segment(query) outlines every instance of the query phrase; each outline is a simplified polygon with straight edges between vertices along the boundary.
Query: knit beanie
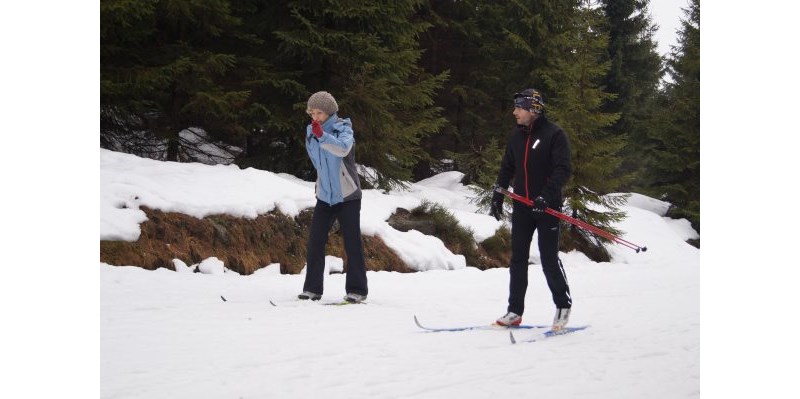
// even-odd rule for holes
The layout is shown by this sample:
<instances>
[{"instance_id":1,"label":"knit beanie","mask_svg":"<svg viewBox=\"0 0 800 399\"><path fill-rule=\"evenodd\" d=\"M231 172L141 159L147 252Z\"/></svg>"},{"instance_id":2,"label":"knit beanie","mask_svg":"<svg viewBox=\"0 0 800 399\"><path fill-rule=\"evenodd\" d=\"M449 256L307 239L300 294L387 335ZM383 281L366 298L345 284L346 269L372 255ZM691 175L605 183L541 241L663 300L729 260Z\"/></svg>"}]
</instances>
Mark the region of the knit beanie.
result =
<instances>
[{"instance_id":1,"label":"knit beanie","mask_svg":"<svg viewBox=\"0 0 800 399\"><path fill-rule=\"evenodd\" d=\"M514 95L515 107L524 109L539 114L543 113L544 109L544 103L540 92L535 89L527 89Z\"/></svg>"},{"instance_id":2,"label":"knit beanie","mask_svg":"<svg viewBox=\"0 0 800 399\"><path fill-rule=\"evenodd\" d=\"M307 105L307 109L310 110L314 108L318 109L324 112L329 115L332 115L338 111L338 105L334 97L329 93L325 91L320 91L311 95L308 101Z\"/></svg>"}]
</instances>

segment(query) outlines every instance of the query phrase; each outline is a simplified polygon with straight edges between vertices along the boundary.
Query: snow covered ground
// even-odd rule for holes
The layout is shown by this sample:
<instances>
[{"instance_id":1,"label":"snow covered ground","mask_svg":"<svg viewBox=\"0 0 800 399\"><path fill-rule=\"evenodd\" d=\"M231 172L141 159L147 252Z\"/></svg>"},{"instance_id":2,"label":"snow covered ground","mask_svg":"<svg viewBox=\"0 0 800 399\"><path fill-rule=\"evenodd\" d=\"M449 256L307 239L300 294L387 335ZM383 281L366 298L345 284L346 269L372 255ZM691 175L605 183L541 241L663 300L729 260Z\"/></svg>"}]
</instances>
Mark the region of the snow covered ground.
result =
<instances>
[{"instance_id":1,"label":"snow covered ground","mask_svg":"<svg viewBox=\"0 0 800 399\"><path fill-rule=\"evenodd\" d=\"M332 306L294 301L303 284L303 275L280 275L277 264L262 268L253 275L191 273L100 265L100 376L102 398L303 398L482 398L496 396L595 398L699 397L700 387L700 254L683 240L697 236L687 223L662 217L665 203L635 193L625 209L630 217L619 224L627 240L649 248L642 254L621 246L610 246L613 262L597 264L578 253L562 253L574 300L571 325L592 325L584 331L539 342L511 345L507 331L425 332L414 326L414 314L427 326L487 325L506 311L508 269L482 271L466 266L462 256L450 253L437 239L414 232L400 233L384 222L396 207L412 208L424 199L440 203L480 237L488 237L501 224L485 214L476 213L458 173L445 173L412 185L409 191L387 193L365 190L362 217L363 233L379 235L421 273L369 272L369 305ZM138 238L138 224L143 218L139 204L201 216L220 212L249 217L278 207L290 215L313 204L313 183L267 172L224 166L157 162L101 150L101 237ZM552 320L554 308L533 246L524 323L545 325ZM344 275L327 275L323 302L337 301L344 295ZM519 339L534 336L534 332L525 329L514 334Z\"/></svg>"}]
</instances>

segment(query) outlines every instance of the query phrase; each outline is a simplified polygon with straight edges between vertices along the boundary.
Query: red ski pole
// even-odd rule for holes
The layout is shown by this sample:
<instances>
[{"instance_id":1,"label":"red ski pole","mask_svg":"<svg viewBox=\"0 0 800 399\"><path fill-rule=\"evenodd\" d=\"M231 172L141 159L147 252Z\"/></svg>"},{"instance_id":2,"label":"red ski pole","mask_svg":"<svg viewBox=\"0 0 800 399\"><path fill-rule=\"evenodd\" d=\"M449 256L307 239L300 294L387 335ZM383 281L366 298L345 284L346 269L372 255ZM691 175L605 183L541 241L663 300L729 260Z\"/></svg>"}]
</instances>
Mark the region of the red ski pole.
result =
<instances>
[{"instance_id":1,"label":"red ski pole","mask_svg":"<svg viewBox=\"0 0 800 399\"><path fill-rule=\"evenodd\" d=\"M564 220L578 227L593 233L634 250L638 253L638 252L647 250L647 247L639 246L583 221L569 216L551 208L547 208L543 211L560 219ZM516 200L524 204L532 207L534 205L532 200L521 196L500 187L496 187L495 191L503 194L514 200Z\"/></svg>"}]
</instances>

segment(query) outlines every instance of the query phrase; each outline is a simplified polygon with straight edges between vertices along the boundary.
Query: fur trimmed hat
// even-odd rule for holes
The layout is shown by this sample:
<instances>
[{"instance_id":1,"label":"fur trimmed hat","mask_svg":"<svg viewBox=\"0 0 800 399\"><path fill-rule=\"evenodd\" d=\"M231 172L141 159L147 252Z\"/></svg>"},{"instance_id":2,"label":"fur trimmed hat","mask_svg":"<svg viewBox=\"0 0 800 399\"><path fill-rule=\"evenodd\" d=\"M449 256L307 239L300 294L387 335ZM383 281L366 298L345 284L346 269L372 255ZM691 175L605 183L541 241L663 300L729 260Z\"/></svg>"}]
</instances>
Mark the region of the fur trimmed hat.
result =
<instances>
[{"instance_id":1,"label":"fur trimmed hat","mask_svg":"<svg viewBox=\"0 0 800 399\"><path fill-rule=\"evenodd\" d=\"M325 91L320 91L311 95L308 100L307 105L307 111L315 108L320 110L324 112L329 115L332 115L338 111L338 105L334 97L329 93Z\"/></svg>"}]
</instances>

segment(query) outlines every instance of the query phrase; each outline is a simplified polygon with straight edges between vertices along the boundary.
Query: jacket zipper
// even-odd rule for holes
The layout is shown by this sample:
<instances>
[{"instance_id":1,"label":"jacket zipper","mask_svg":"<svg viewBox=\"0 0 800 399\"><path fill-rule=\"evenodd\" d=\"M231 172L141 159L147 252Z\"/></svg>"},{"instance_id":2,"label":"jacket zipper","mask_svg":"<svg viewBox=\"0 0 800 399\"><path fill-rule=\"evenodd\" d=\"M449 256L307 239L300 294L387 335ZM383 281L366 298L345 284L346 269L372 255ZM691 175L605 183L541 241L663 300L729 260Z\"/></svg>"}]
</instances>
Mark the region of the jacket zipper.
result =
<instances>
[{"instance_id":1,"label":"jacket zipper","mask_svg":"<svg viewBox=\"0 0 800 399\"><path fill-rule=\"evenodd\" d=\"M326 169L324 174L329 184L329 192L330 198L328 198L330 204L333 202L333 196L332 183L330 177L330 165L329 165L327 157L322 157L321 154L321 148L319 151L322 160L323 158Z\"/></svg>"},{"instance_id":2,"label":"jacket zipper","mask_svg":"<svg viewBox=\"0 0 800 399\"><path fill-rule=\"evenodd\" d=\"M528 169L527 167L528 159L529 146L533 128L533 123L531 125L526 142L525 148L525 152L524 161L523 167L525 175L525 191L526 193L525 198L530 200L529 196Z\"/></svg>"}]
</instances>

